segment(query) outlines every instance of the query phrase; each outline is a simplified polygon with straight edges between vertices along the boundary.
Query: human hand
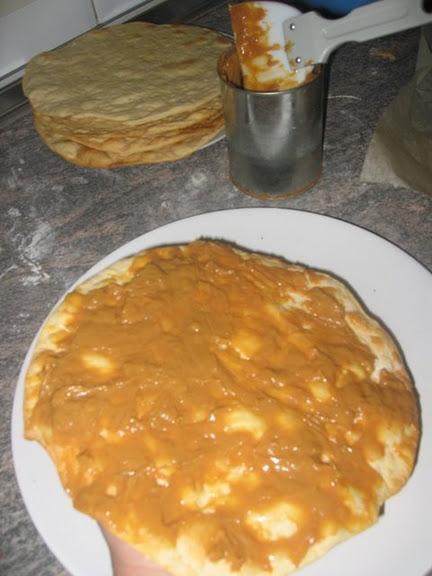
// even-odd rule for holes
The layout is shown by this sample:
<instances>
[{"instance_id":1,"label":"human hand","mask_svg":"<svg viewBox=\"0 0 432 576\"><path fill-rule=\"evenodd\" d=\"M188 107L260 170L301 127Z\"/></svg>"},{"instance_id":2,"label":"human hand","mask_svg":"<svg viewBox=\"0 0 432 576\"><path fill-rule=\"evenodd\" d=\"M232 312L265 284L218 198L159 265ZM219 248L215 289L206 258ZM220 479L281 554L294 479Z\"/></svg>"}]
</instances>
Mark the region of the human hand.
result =
<instances>
[{"instance_id":1,"label":"human hand","mask_svg":"<svg viewBox=\"0 0 432 576\"><path fill-rule=\"evenodd\" d=\"M109 548L110 552L114 576L171 576L170 574L149 560L131 546L108 531L102 526L100 526Z\"/></svg>"}]
</instances>

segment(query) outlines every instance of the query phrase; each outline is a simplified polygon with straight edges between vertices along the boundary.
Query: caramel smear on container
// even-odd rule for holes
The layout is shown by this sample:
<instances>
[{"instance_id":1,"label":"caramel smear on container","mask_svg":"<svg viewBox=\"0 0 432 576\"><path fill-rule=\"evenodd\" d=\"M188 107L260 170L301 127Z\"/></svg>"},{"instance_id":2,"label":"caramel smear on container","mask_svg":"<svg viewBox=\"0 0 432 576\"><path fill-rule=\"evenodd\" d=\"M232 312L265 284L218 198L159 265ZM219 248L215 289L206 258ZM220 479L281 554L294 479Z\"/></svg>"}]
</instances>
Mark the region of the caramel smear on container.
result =
<instances>
[{"instance_id":1,"label":"caramel smear on container","mask_svg":"<svg viewBox=\"0 0 432 576\"><path fill-rule=\"evenodd\" d=\"M131 260L127 281L117 282L114 277L88 291L76 290L67 296L68 326L57 339L58 351L43 352L35 359L42 367L43 385L27 427L42 430L65 487L78 508L138 545L147 533L164 548L175 547L179 537L192 527L209 560L224 560L236 571L247 562L261 573L271 569L273 558L285 557L298 566L315 543L364 529L375 521L385 492L383 477L371 463L386 452L382 430L416 428L417 408L404 373L394 374L386 370L377 371L377 357L354 331L335 287L322 285L323 274L232 249L224 244L200 241L182 247L176 246L151 249ZM400 454L415 452L416 432L402 442L394 449Z\"/></svg>"},{"instance_id":2,"label":"caramel smear on container","mask_svg":"<svg viewBox=\"0 0 432 576\"><path fill-rule=\"evenodd\" d=\"M283 46L279 43L272 42L270 27L266 20L267 13L265 7L251 2L244 2L229 6L232 27L235 38L235 45L242 72L242 86L248 90L259 91L276 91L287 90L301 85L309 81L313 76L311 67L307 70L288 72L277 56L283 50L289 53L293 46Z\"/></svg>"}]
</instances>

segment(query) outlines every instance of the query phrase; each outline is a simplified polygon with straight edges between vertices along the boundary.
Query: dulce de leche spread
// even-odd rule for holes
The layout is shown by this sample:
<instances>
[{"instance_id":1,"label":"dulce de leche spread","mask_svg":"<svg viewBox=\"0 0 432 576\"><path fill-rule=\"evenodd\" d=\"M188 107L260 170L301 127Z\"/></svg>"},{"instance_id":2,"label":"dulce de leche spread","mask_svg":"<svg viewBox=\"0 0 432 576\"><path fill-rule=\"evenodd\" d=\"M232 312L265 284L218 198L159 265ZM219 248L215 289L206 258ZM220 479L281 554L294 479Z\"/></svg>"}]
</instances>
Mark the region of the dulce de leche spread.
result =
<instances>
[{"instance_id":1,"label":"dulce de leche spread","mask_svg":"<svg viewBox=\"0 0 432 576\"><path fill-rule=\"evenodd\" d=\"M236 53L230 57L239 64L237 64L241 70L241 81L233 83L253 91L278 91L291 89L312 80L316 74L312 66L300 70L296 70L296 65L289 56L292 46L275 41L268 18L265 2L258 2L248 1L229 5L231 24L234 35Z\"/></svg>"},{"instance_id":2,"label":"dulce de leche spread","mask_svg":"<svg viewBox=\"0 0 432 576\"><path fill-rule=\"evenodd\" d=\"M375 522L382 500L389 495L383 478L387 441L382 429L399 431L393 447L401 462L411 466L417 435L403 439L403 431L415 430L417 414L415 401L404 371L378 370L379 354L351 326L368 322L358 310L348 312L344 293L347 289L327 275L241 251L219 243L200 241L187 245L150 249L131 260L126 272L117 273L115 268L90 288L79 288L67 296L63 306L67 313L66 329L57 330L54 349L38 352L41 387L28 422L29 430L40 430L76 508L91 515L119 534L130 535L130 542L139 544L140 535L149 534L166 548L175 547L179 536L195 526L200 544L210 562L226 561L235 572L247 562L266 572L276 557L285 556L296 566L304 560L309 550L325 540L338 540Z\"/></svg>"}]
</instances>

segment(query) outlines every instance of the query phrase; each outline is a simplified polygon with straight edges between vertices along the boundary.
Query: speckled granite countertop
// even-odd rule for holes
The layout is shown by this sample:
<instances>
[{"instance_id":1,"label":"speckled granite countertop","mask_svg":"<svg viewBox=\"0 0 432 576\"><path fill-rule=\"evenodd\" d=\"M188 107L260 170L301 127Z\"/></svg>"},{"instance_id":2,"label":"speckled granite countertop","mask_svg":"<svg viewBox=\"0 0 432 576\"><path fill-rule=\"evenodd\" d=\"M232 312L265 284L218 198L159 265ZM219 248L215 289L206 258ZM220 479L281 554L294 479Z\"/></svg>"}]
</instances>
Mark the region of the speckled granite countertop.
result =
<instances>
[{"instance_id":1,"label":"speckled granite countertop","mask_svg":"<svg viewBox=\"0 0 432 576\"><path fill-rule=\"evenodd\" d=\"M263 206L270 203L246 197L229 182L226 143L221 141L178 163L107 170L82 169L67 163L52 153L40 140L33 128L30 109L27 105L0 121L1 308L2 345L0 355L0 393L3 417L0 423L0 574L4 576L65 575L65 571L49 551L36 531L21 499L15 479L10 444L10 417L15 386L21 363L34 335L47 313L63 292L84 272L102 257L129 240L163 224L195 214L227 208ZM338 217L369 229L392 241L432 269L432 197L410 190L360 183L359 176L368 142L380 113L414 72L419 31L412 31L356 46L346 45L337 52L330 66L323 177L316 187L297 199L272 201L271 206L300 209ZM226 8L217 8L195 21L223 31L229 30ZM378 48L396 55L394 62L380 58Z\"/></svg>"}]
</instances>

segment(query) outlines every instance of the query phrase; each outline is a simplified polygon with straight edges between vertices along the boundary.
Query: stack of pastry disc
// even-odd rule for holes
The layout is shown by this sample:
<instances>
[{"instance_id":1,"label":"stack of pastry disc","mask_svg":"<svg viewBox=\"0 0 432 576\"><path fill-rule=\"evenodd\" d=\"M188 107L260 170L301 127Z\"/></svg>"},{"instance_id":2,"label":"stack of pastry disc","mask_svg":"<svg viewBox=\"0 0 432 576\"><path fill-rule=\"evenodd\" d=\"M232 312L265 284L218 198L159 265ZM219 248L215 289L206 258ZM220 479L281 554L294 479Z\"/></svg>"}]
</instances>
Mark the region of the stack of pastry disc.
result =
<instances>
[{"instance_id":1,"label":"stack of pastry disc","mask_svg":"<svg viewBox=\"0 0 432 576\"><path fill-rule=\"evenodd\" d=\"M23 81L23 89L32 106L35 126L41 137L50 148L67 160L79 165L93 167L109 167L132 164L142 164L176 160L189 155L214 138L223 128L223 118L216 67L218 57L230 44L229 40L208 29L184 25L159 25L135 22L92 31L62 47L32 58L26 69Z\"/></svg>"}]
</instances>

